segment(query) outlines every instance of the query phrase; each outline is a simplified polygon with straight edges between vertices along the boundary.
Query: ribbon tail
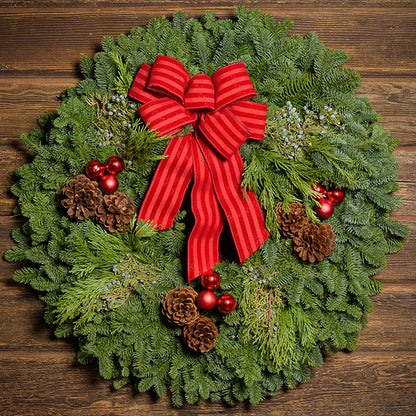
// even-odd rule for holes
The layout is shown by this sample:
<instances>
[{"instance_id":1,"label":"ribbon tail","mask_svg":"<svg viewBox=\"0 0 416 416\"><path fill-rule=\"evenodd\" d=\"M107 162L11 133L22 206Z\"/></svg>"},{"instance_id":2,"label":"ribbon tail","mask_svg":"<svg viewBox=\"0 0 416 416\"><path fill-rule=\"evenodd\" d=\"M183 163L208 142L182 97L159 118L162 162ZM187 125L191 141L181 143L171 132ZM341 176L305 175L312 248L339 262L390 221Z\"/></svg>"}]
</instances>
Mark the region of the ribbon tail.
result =
<instances>
[{"instance_id":1,"label":"ribbon tail","mask_svg":"<svg viewBox=\"0 0 416 416\"><path fill-rule=\"evenodd\" d=\"M196 141L192 140L192 151L194 167L194 183L191 195L191 206L195 219L195 223L188 241L188 281L192 280L206 271L212 269L219 260L219 238L225 222L224 215L220 208L215 194L209 169Z\"/></svg>"},{"instance_id":2,"label":"ribbon tail","mask_svg":"<svg viewBox=\"0 0 416 416\"><path fill-rule=\"evenodd\" d=\"M193 136L189 135L180 138L176 137L171 139L164 153L168 157L160 161L141 207L138 218L147 221L152 220L159 230L170 228L179 210L185 194L193 175L193 167L192 163L190 139Z\"/></svg>"},{"instance_id":3,"label":"ribbon tail","mask_svg":"<svg viewBox=\"0 0 416 416\"><path fill-rule=\"evenodd\" d=\"M217 156L203 140L197 140L200 146L209 167L216 196L223 210L229 224L233 238L239 257L240 262L244 261L260 247L268 237L269 233L265 227L263 214L259 203L253 191L248 191L244 193L240 185L243 168L243 162L238 151L229 158L225 160Z\"/></svg>"}]
</instances>

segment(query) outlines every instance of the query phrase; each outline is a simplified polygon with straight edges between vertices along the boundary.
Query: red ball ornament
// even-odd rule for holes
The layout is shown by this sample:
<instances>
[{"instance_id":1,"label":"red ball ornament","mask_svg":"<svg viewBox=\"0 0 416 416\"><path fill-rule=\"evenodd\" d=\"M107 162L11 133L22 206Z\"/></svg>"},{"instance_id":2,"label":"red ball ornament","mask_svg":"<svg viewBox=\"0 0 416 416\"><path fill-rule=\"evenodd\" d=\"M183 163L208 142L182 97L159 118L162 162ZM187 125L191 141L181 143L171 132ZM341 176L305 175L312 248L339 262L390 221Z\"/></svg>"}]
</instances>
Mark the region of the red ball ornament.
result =
<instances>
[{"instance_id":1,"label":"red ball ornament","mask_svg":"<svg viewBox=\"0 0 416 416\"><path fill-rule=\"evenodd\" d=\"M329 190L327 194L329 201L331 201L333 205L339 205L344 199L344 193L342 190L338 189L333 189L335 190Z\"/></svg>"},{"instance_id":2,"label":"red ball ornament","mask_svg":"<svg viewBox=\"0 0 416 416\"><path fill-rule=\"evenodd\" d=\"M115 156L112 156L106 160L105 167L106 169L109 174L116 175L120 173L124 170L124 164L123 160L119 157Z\"/></svg>"},{"instance_id":3,"label":"red ball ornament","mask_svg":"<svg viewBox=\"0 0 416 416\"><path fill-rule=\"evenodd\" d=\"M327 219L332 215L334 211L334 207L331 201L322 198L318 200L321 205L320 208L317 204L314 209L317 215L321 220Z\"/></svg>"},{"instance_id":4,"label":"red ball ornament","mask_svg":"<svg viewBox=\"0 0 416 416\"><path fill-rule=\"evenodd\" d=\"M93 160L88 163L86 167L86 173L89 178L93 180L96 180L100 178L104 175L105 171L105 167L103 163L102 162L97 160Z\"/></svg>"},{"instance_id":5,"label":"red ball ornament","mask_svg":"<svg viewBox=\"0 0 416 416\"><path fill-rule=\"evenodd\" d=\"M216 288L220 285L220 276L216 273L212 271L207 271L201 275L201 285L205 288L211 290L215 289Z\"/></svg>"},{"instance_id":6,"label":"red ball ornament","mask_svg":"<svg viewBox=\"0 0 416 416\"><path fill-rule=\"evenodd\" d=\"M312 189L319 193L323 195L326 195L327 193L326 189L320 184L316 184L312 186Z\"/></svg>"},{"instance_id":7,"label":"red ball ornament","mask_svg":"<svg viewBox=\"0 0 416 416\"><path fill-rule=\"evenodd\" d=\"M118 181L116 177L114 175L110 174L105 174L101 179L99 183L99 186L101 190L104 194L110 194L116 191L118 187Z\"/></svg>"},{"instance_id":8,"label":"red ball ornament","mask_svg":"<svg viewBox=\"0 0 416 416\"><path fill-rule=\"evenodd\" d=\"M224 294L219 297L217 307L220 312L225 313L229 313L233 311L235 309L236 305L236 301L234 297L230 294Z\"/></svg>"},{"instance_id":9,"label":"red ball ornament","mask_svg":"<svg viewBox=\"0 0 416 416\"><path fill-rule=\"evenodd\" d=\"M197 298L197 305L202 309L211 309L216 305L217 301L216 295L211 291L209 290L204 290L199 293L199 294Z\"/></svg>"}]
</instances>

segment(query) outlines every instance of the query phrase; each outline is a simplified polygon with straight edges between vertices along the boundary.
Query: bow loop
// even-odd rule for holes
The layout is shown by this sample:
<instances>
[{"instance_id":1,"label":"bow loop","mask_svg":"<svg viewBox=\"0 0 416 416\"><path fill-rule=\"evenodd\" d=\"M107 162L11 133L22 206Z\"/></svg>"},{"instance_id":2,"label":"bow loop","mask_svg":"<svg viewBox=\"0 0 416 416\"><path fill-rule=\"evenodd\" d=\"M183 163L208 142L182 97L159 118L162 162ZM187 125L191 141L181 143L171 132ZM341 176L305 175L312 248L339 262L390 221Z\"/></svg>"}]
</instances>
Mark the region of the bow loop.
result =
<instances>
[{"instance_id":1,"label":"bow loop","mask_svg":"<svg viewBox=\"0 0 416 416\"><path fill-rule=\"evenodd\" d=\"M148 90L158 93L167 95L177 100L181 103L183 103L183 99L190 80L189 73L181 63L175 59L167 56L163 56L159 55L156 60L151 70L147 86Z\"/></svg>"},{"instance_id":2,"label":"bow loop","mask_svg":"<svg viewBox=\"0 0 416 416\"><path fill-rule=\"evenodd\" d=\"M218 69L212 77L212 80L215 86L216 94L216 110L219 110L236 102L249 99L256 96L256 92L253 86L245 66L243 62L237 62Z\"/></svg>"},{"instance_id":3,"label":"bow loop","mask_svg":"<svg viewBox=\"0 0 416 416\"><path fill-rule=\"evenodd\" d=\"M213 83L211 79L208 75L204 74L198 74L191 78L188 88L184 98L185 109L200 110L215 110L215 89Z\"/></svg>"},{"instance_id":4,"label":"bow loop","mask_svg":"<svg viewBox=\"0 0 416 416\"><path fill-rule=\"evenodd\" d=\"M162 95L155 93L148 90L147 87L151 69L152 67L146 63L143 63L141 66L129 91L129 96L138 101L145 103L156 99Z\"/></svg>"}]
</instances>

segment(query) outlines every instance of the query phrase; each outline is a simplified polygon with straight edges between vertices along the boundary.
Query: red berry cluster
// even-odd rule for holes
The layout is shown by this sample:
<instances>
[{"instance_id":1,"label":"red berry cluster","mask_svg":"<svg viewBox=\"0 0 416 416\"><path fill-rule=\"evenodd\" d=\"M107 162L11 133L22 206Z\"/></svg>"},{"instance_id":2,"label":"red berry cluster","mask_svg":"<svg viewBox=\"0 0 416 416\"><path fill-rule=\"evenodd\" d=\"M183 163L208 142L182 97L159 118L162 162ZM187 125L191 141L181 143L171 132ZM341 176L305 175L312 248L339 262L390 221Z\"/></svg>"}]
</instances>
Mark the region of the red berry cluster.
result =
<instances>
[{"instance_id":1,"label":"red berry cluster","mask_svg":"<svg viewBox=\"0 0 416 416\"><path fill-rule=\"evenodd\" d=\"M116 175L122 172L124 168L124 164L123 160L119 157L115 156L111 156L104 164L98 160L94 160L88 163L86 167L86 173L89 178L93 180L99 180L99 186L101 190L104 194L110 194L114 192L118 189L118 181L115 175Z\"/></svg>"},{"instance_id":2,"label":"red berry cluster","mask_svg":"<svg viewBox=\"0 0 416 416\"><path fill-rule=\"evenodd\" d=\"M339 205L344 199L344 193L341 189L336 189L326 190L321 184L316 184L311 188L323 196L318 199L320 206L316 205L314 209L317 215L321 219L327 219L333 214L334 210L334 205Z\"/></svg>"},{"instance_id":3,"label":"red berry cluster","mask_svg":"<svg viewBox=\"0 0 416 416\"><path fill-rule=\"evenodd\" d=\"M220 276L216 273L212 271L207 271L201 275L201 284L205 289L200 292L197 298L197 304L199 308L204 309L211 309L217 306L217 309L222 313L227 313L231 312L235 309L236 305L236 301L234 297L230 294L223 294L218 298L212 290L217 288L220 284Z\"/></svg>"}]
</instances>

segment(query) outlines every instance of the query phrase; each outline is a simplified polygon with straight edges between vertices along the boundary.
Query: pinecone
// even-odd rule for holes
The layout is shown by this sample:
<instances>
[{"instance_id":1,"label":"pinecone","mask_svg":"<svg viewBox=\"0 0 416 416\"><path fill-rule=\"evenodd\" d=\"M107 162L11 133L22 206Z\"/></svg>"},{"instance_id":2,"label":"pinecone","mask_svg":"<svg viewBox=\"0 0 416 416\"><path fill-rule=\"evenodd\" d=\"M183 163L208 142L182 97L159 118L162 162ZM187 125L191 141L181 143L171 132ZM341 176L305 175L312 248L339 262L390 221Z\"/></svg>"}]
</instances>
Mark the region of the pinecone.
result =
<instances>
[{"instance_id":1,"label":"pinecone","mask_svg":"<svg viewBox=\"0 0 416 416\"><path fill-rule=\"evenodd\" d=\"M103 197L97 182L91 180L85 175L81 174L70 180L62 190L62 193L64 197L61 201L62 206L67 209L68 216L80 220L88 219L94 216L97 208Z\"/></svg>"},{"instance_id":2,"label":"pinecone","mask_svg":"<svg viewBox=\"0 0 416 416\"><path fill-rule=\"evenodd\" d=\"M200 353L204 353L212 350L215 346L218 335L218 330L214 322L209 318L205 316L201 315L199 319L184 327L183 332L184 338L189 348L195 351Z\"/></svg>"},{"instance_id":3,"label":"pinecone","mask_svg":"<svg viewBox=\"0 0 416 416\"><path fill-rule=\"evenodd\" d=\"M313 263L316 261L322 261L326 257L332 254L336 246L336 236L330 224L316 224L310 223L309 227L305 227L301 233L293 238L294 249L302 260Z\"/></svg>"},{"instance_id":4,"label":"pinecone","mask_svg":"<svg viewBox=\"0 0 416 416\"><path fill-rule=\"evenodd\" d=\"M188 286L189 287L177 287L169 291L162 300L162 314L165 316L169 323L180 326L186 325L191 323L198 319L200 315L196 303L196 301L198 294L192 287Z\"/></svg>"},{"instance_id":5,"label":"pinecone","mask_svg":"<svg viewBox=\"0 0 416 416\"><path fill-rule=\"evenodd\" d=\"M296 202L291 201L289 204L290 213L285 212L282 207L283 203L279 202L276 207L275 211L279 227L283 234L288 237L292 238L302 232L302 230L304 227L309 225L309 221L306 215L306 210L304 205Z\"/></svg>"},{"instance_id":6,"label":"pinecone","mask_svg":"<svg viewBox=\"0 0 416 416\"><path fill-rule=\"evenodd\" d=\"M121 192L115 192L114 194L104 195L101 202L96 211L96 218L101 225L110 232L123 231L126 225L129 224L135 213L135 208L133 200L128 196Z\"/></svg>"}]
</instances>

